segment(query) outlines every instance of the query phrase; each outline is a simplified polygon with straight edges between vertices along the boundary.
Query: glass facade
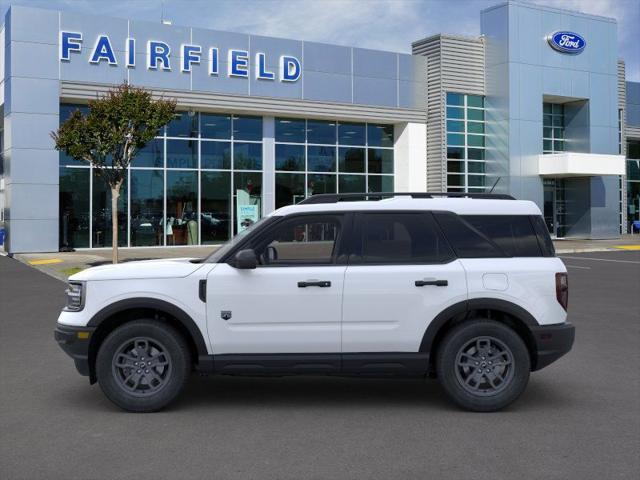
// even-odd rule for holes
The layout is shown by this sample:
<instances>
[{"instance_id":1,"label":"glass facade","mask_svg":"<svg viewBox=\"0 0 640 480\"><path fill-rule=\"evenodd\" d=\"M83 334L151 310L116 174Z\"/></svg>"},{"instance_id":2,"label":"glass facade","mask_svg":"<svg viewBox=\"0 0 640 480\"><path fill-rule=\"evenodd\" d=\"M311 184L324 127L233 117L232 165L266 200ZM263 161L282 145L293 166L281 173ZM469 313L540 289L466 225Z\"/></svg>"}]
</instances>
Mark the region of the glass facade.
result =
<instances>
[{"instance_id":1,"label":"glass facade","mask_svg":"<svg viewBox=\"0 0 640 480\"><path fill-rule=\"evenodd\" d=\"M564 105L560 104L546 103L543 103L543 154L565 152L565 120Z\"/></svg>"},{"instance_id":2,"label":"glass facade","mask_svg":"<svg viewBox=\"0 0 640 480\"><path fill-rule=\"evenodd\" d=\"M263 167L263 121L261 117L178 111L174 120L137 154L128 171L118 204L119 245L135 247L211 244L225 241L246 225L235 216L241 206L253 205L262 213ZM275 123L275 208L295 203L310 195L320 193L394 191L394 140L393 125L315 120L276 118ZM85 162L73 160L60 152L60 245L72 248L110 247L112 243L111 226L111 192L96 170ZM60 120L64 121L77 108L86 113L86 106L62 104Z\"/></svg>"},{"instance_id":3,"label":"glass facade","mask_svg":"<svg viewBox=\"0 0 640 480\"><path fill-rule=\"evenodd\" d=\"M227 240L236 232L235 213L238 203L256 206L259 213L262 205L262 118L255 116L241 116L192 112L178 112L174 120L138 153L129 169L118 203L119 246L161 246L209 244ZM96 170L85 162L72 159L60 152L60 246L73 248L108 247L112 246L111 207L111 192ZM76 109L86 112L86 106L62 104L60 108L60 122L64 121Z\"/></svg>"},{"instance_id":4,"label":"glass facade","mask_svg":"<svg viewBox=\"0 0 640 480\"><path fill-rule=\"evenodd\" d=\"M447 190L451 192L484 192L486 184L485 153L485 120L484 97L459 93L449 92L446 95Z\"/></svg>"},{"instance_id":5,"label":"glass facade","mask_svg":"<svg viewBox=\"0 0 640 480\"><path fill-rule=\"evenodd\" d=\"M394 126L390 125L289 118L275 118L275 208L299 202L307 196L322 193L345 193L393 191L394 157Z\"/></svg>"},{"instance_id":6,"label":"glass facade","mask_svg":"<svg viewBox=\"0 0 640 480\"><path fill-rule=\"evenodd\" d=\"M632 225L634 221L640 221L640 140L628 140L626 154L627 158L626 162L627 172L627 212L628 232L632 232Z\"/></svg>"}]
</instances>

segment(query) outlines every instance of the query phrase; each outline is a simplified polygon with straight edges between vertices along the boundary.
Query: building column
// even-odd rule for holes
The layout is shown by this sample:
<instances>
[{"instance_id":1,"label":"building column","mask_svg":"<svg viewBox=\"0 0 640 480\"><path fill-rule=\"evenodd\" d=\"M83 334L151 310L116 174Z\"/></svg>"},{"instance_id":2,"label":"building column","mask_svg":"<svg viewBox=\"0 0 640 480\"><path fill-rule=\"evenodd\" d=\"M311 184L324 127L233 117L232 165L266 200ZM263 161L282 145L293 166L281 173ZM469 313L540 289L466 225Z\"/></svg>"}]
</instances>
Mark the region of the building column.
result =
<instances>
[{"instance_id":1,"label":"building column","mask_svg":"<svg viewBox=\"0 0 640 480\"><path fill-rule=\"evenodd\" d=\"M427 188L427 165L426 124L409 122L395 125L394 130L395 141L394 148L394 190L398 192L426 192Z\"/></svg>"},{"instance_id":2,"label":"building column","mask_svg":"<svg viewBox=\"0 0 640 480\"><path fill-rule=\"evenodd\" d=\"M265 116L263 119L263 172L262 198L263 203L262 210L262 215L266 216L275 210L275 118L270 116Z\"/></svg>"}]
</instances>

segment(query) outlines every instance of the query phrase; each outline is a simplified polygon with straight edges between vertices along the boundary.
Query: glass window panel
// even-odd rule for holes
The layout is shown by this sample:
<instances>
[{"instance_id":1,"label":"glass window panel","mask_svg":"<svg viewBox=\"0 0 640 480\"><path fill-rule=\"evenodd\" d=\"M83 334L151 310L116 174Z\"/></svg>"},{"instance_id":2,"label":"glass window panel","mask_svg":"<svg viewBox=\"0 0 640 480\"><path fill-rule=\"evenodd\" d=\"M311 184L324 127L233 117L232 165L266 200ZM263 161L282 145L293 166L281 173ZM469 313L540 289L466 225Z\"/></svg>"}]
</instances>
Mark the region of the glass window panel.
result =
<instances>
[{"instance_id":1,"label":"glass window panel","mask_svg":"<svg viewBox=\"0 0 640 480\"><path fill-rule=\"evenodd\" d=\"M211 244L225 241L230 238L231 230L231 176L230 172L201 172L201 244Z\"/></svg>"},{"instance_id":2,"label":"glass window panel","mask_svg":"<svg viewBox=\"0 0 640 480\"><path fill-rule=\"evenodd\" d=\"M480 121L484 121L484 110L472 109L467 109L467 119L470 120Z\"/></svg>"},{"instance_id":3,"label":"glass window panel","mask_svg":"<svg viewBox=\"0 0 640 480\"><path fill-rule=\"evenodd\" d=\"M361 173L365 172L365 148L345 148L341 147L339 150L339 172Z\"/></svg>"},{"instance_id":4,"label":"glass window panel","mask_svg":"<svg viewBox=\"0 0 640 480\"><path fill-rule=\"evenodd\" d=\"M452 192L454 193L463 192L466 190L462 187L447 187L447 192Z\"/></svg>"},{"instance_id":5,"label":"glass window panel","mask_svg":"<svg viewBox=\"0 0 640 480\"><path fill-rule=\"evenodd\" d=\"M340 122L338 126L338 143L346 145L365 145L365 138L366 134L365 129L365 124L361 123L352 123Z\"/></svg>"},{"instance_id":6,"label":"glass window panel","mask_svg":"<svg viewBox=\"0 0 640 480\"><path fill-rule=\"evenodd\" d=\"M291 205L299 202L305 198L305 174L276 173L275 177L276 201L276 208L280 208L287 205Z\"/></svg>"},{"instance_id":7,"label":"glass window panel","mask_svg":"<svg viewBox=\"0 0 640 480\"><path fill-rule=\"evenodd\" d=\"M69 165L80 166L84 166L88 167L90 164L87 162L83 160L77 160L72 157L67 155L62 151L60 151L59 154L59 165L62 166Z\"/></svg>"},{"instance_id":8,"label":"glass window panel","mask_svg":"<svg viewBox=\"0 0 640 480\"><path fill-rule=\"evenodd\" d=\"M262 141L262 117L256 116L233 116L233 134L235 140L239 140Z\"/></svg>"},{"instance_id":9,"label":"glass window panel","mask_svg":"<svg viewBox=\"0 0 640 480\"><path fill-rule=\"evenodd\" d=\"M362 175L339 175L339 193L355 193L366 192L366 176Z\"/></svg>"},{"instance_id":10,"label":"glass window panel","mask_svg":"<svg viewBox=\"0 0 640 480\"><path fill-rule=\"evenodd\" d=\"M231 139L231 115L222 115L207 113L201 113L201 138L222 139Z\"/></svg>"},{"instance_id":11,"label":"glass window panel","mask_svg":"<svg viewBox=\"0 0 640 480\"><path fill-rule=\"evenodd\" d=\"M262 170L262 143L242 143L234 142L234 169L241 170Z\"/></svg>"},{"instance_id":12,"label":"glass window panel","mask_svg":"<svg viewBox=\"0 0 640 480\"><path fill-rule=\"evenodd\" d=\"M464 121L447 120L447 131L450 132L464 132Z\"/></svg>"},{"instance_id":13,"label":"glass window panel","mask_svg":"<svg viewBox=\"0 0 640 480\"><path fill-rule=\"evenodd\" d=\"M469 133L484 134L484 123L480 122L468 122L467 125L467 132Z\"/></svg>"},{"instance_id":14,"label":"glass window panel","mask_svg":"<svg viewBox=\"0 0 640 480\"><path fill-rule=\"evenodd\" d=\"M278 142L288 142L305 143L305 119L296 119L276 118L275 123L275 140Z\"/></svg>"},{"instance_id":15,"label":"glass window panel","mask_svg":"<svg viewBox=\"0 0 640 480\"><path fill-rule=\"evenodd\" d=\"M551 151L552 149L552 141L550 140L543 140L543 150L547 151Z\"/></svg>"},{"instance_id":16,"label":"glass window panel","mask_svg":"<svg viewBox=\"0 0 640 480\"><path fill-rule=\"evenodd\" d=\"M144 148L140 149L134 158L131 164L132 167L144 167L163 168L164 159L163 161L164 154L164 139L160 138L156 138L147 143Z\"/></svg>"},{"instance_id":17,"label":"glass window panel","mask_svg":"<svg viewBox=\"0 0 640 480\"><path fill-rule=\"evenodd\" d=\"M537 257L542 256L537 237L530 220L528 216L522 215L465 215L462 218L497 244L507 255L517 257Z\"/></svg>"},{"instance_id":18,"label":"glass window panel","mask_svg":"<svg viewBox=\"0 0 640 480\"><path fill-rule=\"evenodd\" d=\"M627 158L634 159L640 159L640 141L637 141L631 140L627 142Z\"/></svg>"},{"instance_id":19,"label":"glass window panel","mask_svg":"<svg viewBox=\"0 0 640 480\"><path fill-rule=\"evenodd\" d=\"M275 166L276 170L293 171L305 171L305 145L276 144L275 147Z\"/></svg>"},{"instance_id":20,"label":"glass window panel","mask_svg":"<svg viewBox=\"0 0 640 480\"><path fill-rule=\"evenodd\" d=\"M473 175L468 175L468 186L472 186L476 187L485 186L485 181L486 177L485 176Z\"/></svg>"},{"instance_id":21,"label":"glass window panel","mask_svg":"<svg viewBox=\"0 0 640 480\"><path fill-rule=\"evenodd\" d=\"M460 105L460 106L464 105L464 95L459 93L447 92L446 97L446 101L447 105Z\"/></svg>"},{"instance_id":22,"label":"glass window panel","mask_svg":"<svg viewBox=\"0 0 640 480\"><path fill-rule=\"evenodd\" d=\"M231 169L231 142L205 141L201 141L201 168L206 169Z\"/></svg>"},{"instance_id":23,"label":"glass window panel","mask_svg":"<svg viewBox=\"0 0 640 480\"><path fill-rule=\"evenodd\" d=\"M468 95L467 98L467 106L470 107L484 108L484 97L482 96Z\"/></svg>"},{"instance_id":24,"label":"glass window panel","mask_svg":"<svg viewBox=\"0 0 640 480\"><path fill-rule=\"evenodd\" d=\"M166 239L167 245L198 245L197 190L198 192L197 181L198 177L197 172L181 171L167 171L167 197L166 202L167 206Z\"/></svg>"},{"instance_id":25,"label":"glass window panel","mask_svg":"<svg viewBox=\"0 0 640 480\"><path fill-rule=\"evenodd\" d=\"M552 112L552 107L550 103L543 103L543 113L546 114L551 114Z\"/></svg>"},{"instance_id":26,"label":"glass window panel","mask_svg":"<svg viewBox=\"0 0 640 480\"><path fill-rule=\"evenodd\" d=\"M233 192L234 198L235 221L233 227L235 233L246 228L252 224L253 220L238 218L238 205L256 205L259 218L262 211L262 197L261 193L263 180L262 176L262 172L236 172L234 175L234 188ZM239 199L238 191L243 192ZM237 227L240 223L240 229Z\"/></svg>"},{"instance_id":27,"label":"glass window panel","mask_svg":"<svg viewBox=\"0 0 640 480\"><path fill-rule=\"evenodd\" d=\"M465 158L464 149L465 148L455 147L448 147L447 150L447 158L452 159L463 159Z\"/></svg>"},{"instance_id":28,"label":"glass window panel","mask_svg":"<svg viewBox=\"0 0 640 480\"><path fill-rule=\"evenodd\" d=\"M447 136L447 145L456 146L464 146L464 135L462 134L456 134L448 133Z\"/></svg>"},{"instance_id":29,"label":"glass window panel","mask_svg":"<svg viewBox=\"0 0 640 480\"><path fill-rule=\"evenodd\" d=\"M70 117L72 113L78 110L85 116L88 114L89 109L88 105L78 104L60 104L60 108L59 123L60 125L66 121Z\"/></svg>"},{"instance_id":30,"label":"glass window panel","mask_svg":"<svg viewBox=\"0 0 640 480\"><path fill-rule=\"evenodd\" d=\"M554 150L558 152L560 152L564 151L564 141L560 141L556 140L554 142Z\"/></svg>"},{"instance_id":31,"label":"glass window panel","mask_svg":"<svg viewBox=\"0 0 640 480\"><path fill-rule=\"evenodd\" d=\"M391 175L368 175L368 192L394 192L394 177Z\"/></svg>"},{"instance_id":32,"label":"glass window panel","mask_svg":"<svg viewBox=\"0 0 640 480\"><path fill-rule=\"evenodd\" d=\"M112 240L112 227L111 190L104 178L99 175L96 169L94 168L92 208L93 206L92 219L92 239L94 248L105 247L110 247L113 245ZM127 246L127 180L125 179L120 191L120 195L118 199L118 246Z\"/></svg>"},{"instance_id":33,"label":"glass window panel","mask_svg":"<svg viewBox=\"0 0 640 480\"><path fill-rule=\"evenodd\" d=\"M447 119L464 119L464 110L463 108L451 107L447 107L446 110L446 115Z\"/></svg>"},{"instance_id":34,"label":"glass window panel","mask_svg":"<svg viewBox=\"0 0 640 480\"><path fill-rule=\"evenodd\" d=\"M543 130L543 137L546 138L552 138L553 133L553 129L550 127L544 127Z\"/></svg>"},{"instance_id":35,"label":"glass window panel","mask_svg":"<svg viewBox=\"0 0 640 480\"><path fill-rule=\"evenodd\" d=\"M75 248L89 248L89 214L90 168L60 168L59 189L59 237L60 247Z\"/></svg>"},{"instance_id":36,"label":"glass window panel","mask_svg":"<svg viewBox=\"0 0 640 480\"><path fill-rule=\"evenodd\" d=\"M465 172L464 167L464 162L454 161L448 161L447 164L447 171L453 173L463 173Z\"/></svg>"},{"instance_id":37,"label":"glass window panel","mask_svg":"<svg viewBox=\"0 0 640 480\"><path fill-rule=\"evenodd\" d=\"M636 181L640 180L640 160L627 160L626 165L627 163L627 180L632 181Z\"/></svg>"},{"instance_id":38,"label":"glass window panel","mask_svg":"<svg viewBox=\"0 0 640 480\"><path fill-rule=\"evenodd\" d=\"M336 144L336 123L331 121L307 120L307 143L326 144Z\"/></svg>"},{"instance_id":39,"label":"glass window panel","mask_svg":"<svg viewBox=\"0 0 640 480\"><path fill-rule=\"evenodd\" d=\"M131 180L130 206L131 218L130 223L131 237L131 246L148 246L163 245L163 203L164 179L162 170L130 170Z\"/></svg>"},{"instance_id":40,"label":"glass window panel","mask_svg":"<svg viewBox=\"0 0 640 480\"><path fill-rule=\"evenodd\" d=\"M368 173L375 173L390 174L394 173L394 151L385 149L368 149Z\"/></svg>"},{"instance_id":41,"label":"glass window panel","mask_svg":"<svg viewBox=\"0 0 640 480\"><path fill-rule=\"evenodd\" d=\"M449 174L448 176L447 174L447 184L450 186L464 186L464 176L462 175Z\"/></svg>"},{"instance_id":42,"label":"glass window panel","mask_svg":"<svg viewBox=\"0 0 640 480\"><path fill-rule=\"evenodd\" d=\"M184 137L186 138L198 136L198 114L193 112L177 112L174 114L174 118L167 126L167 136L172 137Z\"/></svg>"},{"instance_id":43,"label":"glass window panel","mask_svg":"<svg viewBox=\"0 0 640 480\"><path fill-rule=\"evenodd\" d=\"M467 135L467 143L469 146L476 147L484 147L485 145L485 137L481 135Z\"/></svg>"},{"instance_id":44,"label":"glass window panel","mask_svg":"<svg viewBox=\"0 0 640 480\"><path fill-rule=\"evenodd\" d=\"M557 139L563 139L564 137L564 128L558 128L558 127L553 129L554 131L554 138Z\"/></svg>"},{"instance_id":45,"label":"glass window panel","mask_svg":"<svg viewBox=\"0 0 640 480\"><path fill-rule=\"evenodd\" d=\"M307 146L307 167L309 171L322 172L335 172L336 168L336 151L335 147L325 146Z\"/></svg>"},{"instance_id":46,"label":"glass window panel","mask_svg":"<svg viewBox=\"0 0 640 480\"><path fill-rule=\"evenodd\" d=\"M473 160L484 160L485 158L485 149L469 148L467 150L468 159Z\"/></svg>"},{"instance_id":47,"label":"glass window panel","mask_svg":"<svg viewBox=\"0 0 640 480\"><path fill-rule=\"evenodd\" d=\"M336 175L313 174L309 174L307 181L307 195L310 196L315 194L330 193L336 193Z\"/></svg>"},{"instance_id":48,"label":"glass window panel","mask_svg":"<svg viewBox=\"0 0 640 480\"><path fill-rule=\"evenodd\" d=\"M563 117L554 115L552 119L553 125L553 126L562 127L563 125Z\"/></svg>"},{"instance_id":49,"label":"glass window panel","mask_svg":"<svg viewBox=\"0 0 640 480\"><path fill-rule=\"evenodd\" d=\"M483 162L469 162L467 163L468 173L485 173L485 168L486 164Z\"/></svg>"},{"instance_id":50,"label":"glass window panel","mask_svg":"<svg viewBox=\"0 0 640 480\"><path fill-rule=\"evenodd\" d=\"M173 140L169 139L166 146L167 152L167 168L197 168L198 163L197 159L198 151L198 140Z\"/></svg>"},{"instance_id":51,"label":"glass window panel","mask_svg":"<svg viewBox=\"0 0 640 480\"><path fill-rule=\"evenodd\" d=\"M545 115L547 114L543 115L543 125L546 126L552 126L553 124L553 117L550 115Z\"/></svg>"},{"instance_id":52,"label":"glass window panel","mask_svg":"<svg viewBox=\"0 0 640 480\"><path fill-rule=\"evenodd\" d=\"M564 109L562 104L552 104L552 113L554 114L558 114L562 115L564 113Z\"/></svg>"},{"instance_id":53,"label":"glass window panel","mask_svg":"<svg viewBox=\"0 0 640 480\"><path fill-rule=\"evenodd\" d=\"M381 147L394 147L394 126L391 124L367 124L367 142L368 146Z\"/></svg>"}]
</instances>

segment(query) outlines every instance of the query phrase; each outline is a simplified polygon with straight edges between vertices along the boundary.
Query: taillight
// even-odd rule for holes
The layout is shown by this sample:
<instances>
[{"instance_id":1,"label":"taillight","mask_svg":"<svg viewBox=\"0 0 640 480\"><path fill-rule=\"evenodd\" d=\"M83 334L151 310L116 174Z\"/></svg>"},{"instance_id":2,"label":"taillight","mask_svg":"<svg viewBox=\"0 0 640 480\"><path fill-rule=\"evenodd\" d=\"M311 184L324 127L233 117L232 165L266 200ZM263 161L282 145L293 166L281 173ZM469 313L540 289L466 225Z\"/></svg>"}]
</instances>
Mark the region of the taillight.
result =
<instances>
[{"instance_id":1,"label":"taillight","mask_svg":"<svg viewBox=\"0 0 640 480\"><path fill-rule=\"evenodd\" d=\"M555 274L556 288L556 294L557 300L566 312L568 307L568 295L569 291L568 286L568 274L565 272L559 272Z\"/></svg>"}]
</instances>

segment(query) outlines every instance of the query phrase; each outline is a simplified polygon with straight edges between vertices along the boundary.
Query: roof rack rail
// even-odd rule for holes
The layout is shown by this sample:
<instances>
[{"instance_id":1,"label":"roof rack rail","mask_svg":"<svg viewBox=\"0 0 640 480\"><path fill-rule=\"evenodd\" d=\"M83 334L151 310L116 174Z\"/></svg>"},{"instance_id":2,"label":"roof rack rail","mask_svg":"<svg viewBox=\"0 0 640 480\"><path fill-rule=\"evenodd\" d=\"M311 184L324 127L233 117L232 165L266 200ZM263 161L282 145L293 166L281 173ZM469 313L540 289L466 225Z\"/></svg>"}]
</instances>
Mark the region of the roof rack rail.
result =
<instances>
[{"instance_id":1,"label":"roof rack rail","mask_svg":"<svg viewBox=\"0 0 640 480\"><path fill-rule=\"evenodd\" d=\"M434 198L438 197L457 198L487 199L502 200L516 200L512 196L505 194L476 193L454 192L376 192L374 193L353 193L331 194L318 194L310 196L298 203L298 205L305 204L313 204L336 203L344 200L349 201L363 200L368 201L401 196L405 196L413 198Z\"/></svg>"}]
</instances>

